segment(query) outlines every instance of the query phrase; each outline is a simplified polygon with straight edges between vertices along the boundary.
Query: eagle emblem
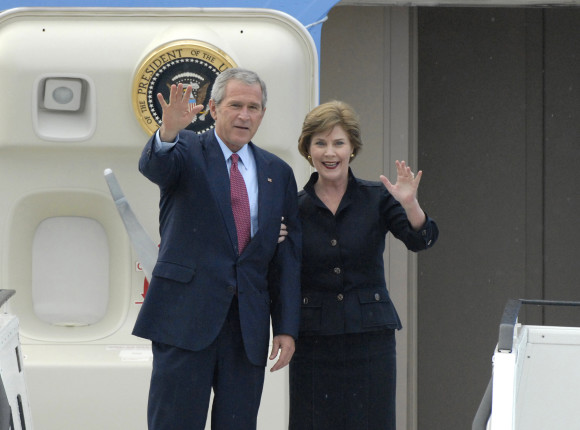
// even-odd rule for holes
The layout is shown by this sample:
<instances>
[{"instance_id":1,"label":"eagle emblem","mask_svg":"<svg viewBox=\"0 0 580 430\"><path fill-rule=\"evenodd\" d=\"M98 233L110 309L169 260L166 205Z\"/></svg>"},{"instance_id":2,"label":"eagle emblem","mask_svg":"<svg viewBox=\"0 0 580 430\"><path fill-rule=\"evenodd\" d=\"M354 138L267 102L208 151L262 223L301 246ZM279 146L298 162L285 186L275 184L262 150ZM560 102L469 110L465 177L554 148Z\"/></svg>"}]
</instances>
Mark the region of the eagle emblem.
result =
<instances>
[{"instance_id":1,"label":"eagle emblem","mask_svg":"<svg viewBox=\"0 0 580 430\"><path fill-rule=\"evenodd\" d=\"M135 76L133 87L133 106L137 117L142 126L149 134L153 134L161 124L162 109L157 98L157 93L161 93L167 102L169 97L169 91L172 85L182 83L185 89L191 84L193 90L189 100L193 103L204 105L203 110L195 117L187 128L197 133L202 133L214 127L214 121L209 112L209 101L214 81L221 72L236 65L228 56L217 48L200 41L178 41L161 47L149 55L139 68Z\"/></svg>"}]
</instances>

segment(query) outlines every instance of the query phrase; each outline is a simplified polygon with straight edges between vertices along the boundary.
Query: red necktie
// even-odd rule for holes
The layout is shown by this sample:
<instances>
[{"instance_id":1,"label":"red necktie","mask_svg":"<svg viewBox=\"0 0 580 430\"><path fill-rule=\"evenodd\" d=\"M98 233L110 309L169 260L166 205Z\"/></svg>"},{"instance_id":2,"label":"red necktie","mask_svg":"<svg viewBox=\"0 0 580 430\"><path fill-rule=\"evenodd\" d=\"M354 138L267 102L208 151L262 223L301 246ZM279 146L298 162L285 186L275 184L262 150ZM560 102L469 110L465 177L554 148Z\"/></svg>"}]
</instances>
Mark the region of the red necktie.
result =
<instances>
[{"instance_id":1,"label":"red necktie","mask_svg":"<svg viewBox=\"0 0 580 430\"><path fill-rule=\"evenodd\" d=\"M251 234L251 220L249 202L247 191L244 180L238 168L238 164L239 154L231 154L230 182L231 198L231 203L237 231L238 241L238 251L240 255L250 240Z\"/></svg>"}]
</instances>

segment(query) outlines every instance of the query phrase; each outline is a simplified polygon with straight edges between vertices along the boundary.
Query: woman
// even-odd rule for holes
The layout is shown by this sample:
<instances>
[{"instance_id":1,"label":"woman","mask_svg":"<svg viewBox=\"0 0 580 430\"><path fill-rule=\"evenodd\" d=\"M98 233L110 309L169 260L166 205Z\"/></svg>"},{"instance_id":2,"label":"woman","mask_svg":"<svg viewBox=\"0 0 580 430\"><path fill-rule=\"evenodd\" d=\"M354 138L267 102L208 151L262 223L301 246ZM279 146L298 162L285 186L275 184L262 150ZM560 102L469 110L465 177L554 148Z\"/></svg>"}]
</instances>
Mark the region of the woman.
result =
<instances>
[{"instance_id":1,"label":"woman","mask_svg":"<svg viewBox=\"0 0 580 430\"><path fill-rule=\"evenodd\" d=\"M437 225L422 210L416 197L422 171L415 176L405 162L396 161L397 181L392 185L385 176L380 176L382 183L356 179L348 165L361 149L360 126L356 113L347 103L334 101L318 106L306 116L299 141L299 151L316 170L299 195L299 208L303 228L302 287L301 327L295 354L290 365L290 430L395 430L395 391L396 383L395 350L395 329L401 329L401 323L386 288L383 261L386 234L390 232L412 251L426 249L434 244L438 235Z\"/></svg>"}]
</instances>

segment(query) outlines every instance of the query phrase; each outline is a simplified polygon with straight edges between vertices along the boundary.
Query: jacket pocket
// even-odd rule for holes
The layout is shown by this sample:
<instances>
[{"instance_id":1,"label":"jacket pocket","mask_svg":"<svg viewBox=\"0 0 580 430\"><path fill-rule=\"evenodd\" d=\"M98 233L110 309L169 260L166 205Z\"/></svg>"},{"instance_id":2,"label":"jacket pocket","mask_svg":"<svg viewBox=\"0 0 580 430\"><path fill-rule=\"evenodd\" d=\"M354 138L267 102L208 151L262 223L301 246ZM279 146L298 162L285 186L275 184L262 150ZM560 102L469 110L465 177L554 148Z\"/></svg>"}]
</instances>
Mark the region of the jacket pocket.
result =
<instances>
[{"instance_id":1,"label":"jacket pocket","mask_svg":"<svg viewBox=\"0 0 580 430\"><path fill-rule=\"evenodd\" d=\"M168 262L158 261L154 268L153 272L153 276L164 278L178 282L182 283L186 283L191 281L195 273L195 267L189 267L173 263Z\"/></svg>"},{"instance_id":2,"label":"jacket pocket","mask_svg":"<svg viewBox=\"0 0 580 430\"><path fill-rule=\"evenodd\" d=\"M313 294L305 294L302 296L301 313L301 320L300 331L320 331L322 315L322 299L320 296Z\"/></svg>"},{"instance_id":3,"label":"jacket pocket","mask_svg":"<svg viewBox=\"0 0 580 430\"><path fill-rule=\"evenodd\" d=\"M388 326L394 328L400 328L400 321L396 311L389 297L387 290L382 288L375 288L359 290L358 294L361 312L361 322L363 327Z\"/></svg>"}]
</instances>

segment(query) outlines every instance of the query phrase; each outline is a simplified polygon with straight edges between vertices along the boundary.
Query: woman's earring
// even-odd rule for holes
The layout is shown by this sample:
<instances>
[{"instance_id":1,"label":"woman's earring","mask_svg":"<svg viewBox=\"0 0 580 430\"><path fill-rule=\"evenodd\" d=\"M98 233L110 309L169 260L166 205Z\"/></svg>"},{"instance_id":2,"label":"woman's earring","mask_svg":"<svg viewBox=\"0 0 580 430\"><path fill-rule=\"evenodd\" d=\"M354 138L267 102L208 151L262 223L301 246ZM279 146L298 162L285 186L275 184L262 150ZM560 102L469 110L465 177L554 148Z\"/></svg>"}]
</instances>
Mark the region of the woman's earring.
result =
<instances>
[{"instance_id":1,"label":"woman's earring","mask_svg":"<svg viewBox=\"0 0 580 430\"><path fill-rule=\"evenodd\" d=\"M310 160L311 159L311 155L309 155L306 157Z\"/></svg>"},{"instance_id":2,"label":"woman's earring","mask_svg":"<svg viewBox=\"0 0 580 430\"><path fill-rule=\"evenodd\" d=\"M353 158L354 158L354 153L351 153L350 157Z\"/></svg>"}]
</instances>

